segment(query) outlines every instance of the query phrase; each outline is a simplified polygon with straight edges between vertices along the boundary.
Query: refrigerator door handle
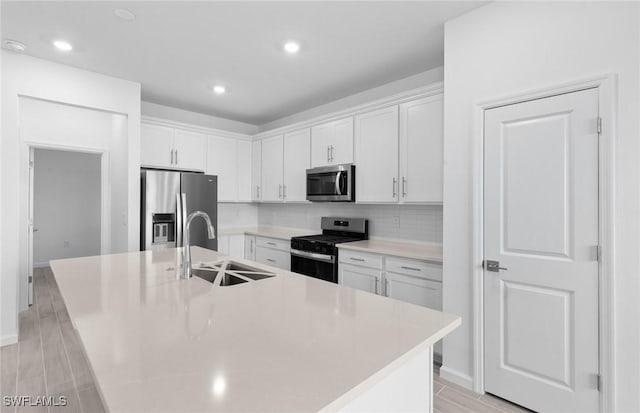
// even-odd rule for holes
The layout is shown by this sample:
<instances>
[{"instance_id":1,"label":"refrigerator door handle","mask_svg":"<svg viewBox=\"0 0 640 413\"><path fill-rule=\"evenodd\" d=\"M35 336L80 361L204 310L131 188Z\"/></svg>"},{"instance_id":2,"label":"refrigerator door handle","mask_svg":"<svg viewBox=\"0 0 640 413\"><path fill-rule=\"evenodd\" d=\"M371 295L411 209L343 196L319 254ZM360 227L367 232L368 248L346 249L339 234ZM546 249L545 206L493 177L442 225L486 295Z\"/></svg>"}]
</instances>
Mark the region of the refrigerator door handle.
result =
<instances>
[{"instance_id":1,"label":"refrigerator door handle","mask_svg":"<svg viewBox=\"0 0 640 413\"><path fill-rule=\"evenodd\" d=\"M182 205L180 193L176 193L176 247L182 246L182 230L183 226L182 215Z\"/></svg>"}]
</instances>

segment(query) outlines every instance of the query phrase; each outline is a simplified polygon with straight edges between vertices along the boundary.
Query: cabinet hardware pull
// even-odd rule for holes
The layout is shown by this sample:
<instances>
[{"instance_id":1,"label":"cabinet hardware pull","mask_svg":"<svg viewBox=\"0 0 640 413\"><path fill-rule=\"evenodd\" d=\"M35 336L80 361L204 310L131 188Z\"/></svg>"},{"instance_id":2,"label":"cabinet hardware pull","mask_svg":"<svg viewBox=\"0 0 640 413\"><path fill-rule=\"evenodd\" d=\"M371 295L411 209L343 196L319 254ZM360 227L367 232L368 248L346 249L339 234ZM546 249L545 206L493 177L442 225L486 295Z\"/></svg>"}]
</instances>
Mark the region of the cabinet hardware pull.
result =
<instances>
[{"instance_id":1,"label":"cabinet hardware pull","mask_svg":"<svg viewBox=\"0 0 640 413\"><path fill-rule=\"evenodd\" d=\"M395 198L397 194L396 187L397 183L397 179L394 177L392 180L392 189L393 195L391 196Z\"/></svg>"},{"instance_id":2,"label":"cabinet hardware pull","mask_svg":"<svg viewBox=\"0 0 640 413\"><path fill-rule=\"evenodd\" d=\"M268 245L276 246L278 244L271 242L267 242Z\"/></svg>"},{"instance_id":3,"label":"cabinet hardware pull","mask_svg":"<svg viewBox=\"0 0 640 413\"><path fill-rule=\"evenodd\" d=\"M375 281L375 293L378 294L379 294L379 287L378 289L379 284L379 280L376 276Z\"/></svg>"},{"instance_id":4,"label":"cabinet hardware pull","mask_svg":"<svg viewBox=\"0 0 640 413\"><path fill-rule=\"evenodd\" d=\"M384 295L388 297L389 291L388 292L389 288L389 281L386 277L384 280L385 282L385 288Z\"/></svg>"},{"instance_id":5,"label":"cabinet hardware pull","mask_svg":"<svg viewBox=\"0 0 640 413\"><path fill-rule=\"evenodd\" d=\"M364 262L365 260L361 258L349 257L350 260L359 261L360 261Z\"/></svg>"},{"instance_id":6,"label":"cabinet hardware pull","mask_svg":"<svg viewBox=\"0 0 640 413\"><path fill-rule=\"evenodd\" d=\"M330 147L330 159L332 163L334 160L334 156L333 151L334 153L334 147L332 144Z\"/></svg>"},{"instance_id":7,"label":"cabinet hardware pull","mask_svg":"<svg viewBox=\"0 0 640 413\"><path fill-rule=\"evenodd\" d=\"M283 198L282 197L282 184L279 184L279 199Z\"/></svg>"},{"instance_id":8,"label":"cabinet hardware pull","mask_svg":"<svg viewBox=\"0 0 640 413\"><path fill-rule=\"evenodd\" d=\"M267 261L272 262L277 262L273 259L267 258Z\"/></svg>"},{"instance_id":9,"label":"cabinet hardware pull","mask_svg":"<svg viewBox=\"0 0 640 413\"><path fill-rule=\"evenodd\" d=\"M330 147L331 146L327 145L327 162L330 162Z\"/></svg>"},{"instance_id":10,"label":"cabinet hardware pull","mask_svg":"<svg viewBox=\"0 0 640 413\"><path fill-rule=\"evenodd\" d=\"M421 269L413 267L403 266L400 267L403 269L415 271L421 271Z\"/></svg>"},{"instance_id":11,"label":"cabinet hardware pull","mask_svg":"<svg viewBox=\"0 0 640 413\"><path fill-rule=\"evenodd\" d=\"M407 196L407 192L406 187L407 181L406 177L403 177L402 180L402 196L405 197Z\"/></svg>"},{"instance_id":12,"label":"cabinet hardware pull","mask_svg":"<svg viewBox=\"0 0 640 413\"><path fill-rule=\"evenodd\" d=\"M176 148L175 153L175 165L178 165L178 151Z\"/></svg>"},{"instance_id":13,"label":"cabinet hardware pull","mask_svg":"<svg viewBox=\"0 0 640 413\"><path fill-rule=\"evenodd\" d=\"M283 199L287 198L286 197L286 192L287 186L285 185L283 185Z\"/></svg>"}]
</instances>

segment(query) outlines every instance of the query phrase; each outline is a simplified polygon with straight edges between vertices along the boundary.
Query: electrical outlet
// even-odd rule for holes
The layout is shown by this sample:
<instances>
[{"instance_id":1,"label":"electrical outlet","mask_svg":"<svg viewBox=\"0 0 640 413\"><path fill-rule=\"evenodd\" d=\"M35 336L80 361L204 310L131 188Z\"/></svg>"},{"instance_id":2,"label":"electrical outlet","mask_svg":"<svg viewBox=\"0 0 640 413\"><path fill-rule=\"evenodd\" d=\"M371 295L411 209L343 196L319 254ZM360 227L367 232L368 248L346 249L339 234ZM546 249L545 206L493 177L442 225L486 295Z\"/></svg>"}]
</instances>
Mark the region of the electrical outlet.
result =
<instances>
[{"instance_id":1,"label":"electrical outlet","mask_svg":"<svg viewBox=\"0 0 640 413\"><path fill-rule=\"evenodd\" d=\"M69 248L70 246L70 242L66 240L64 242L64 248Z\"/></svg>"},{"instance_id":2,"label":"electrical outlet","mask_svg":"<svg viewBox=\"0 0 640 413\"><path fill-rule=\"evenodd\" d=\"M393 219L393 224L394 228L399 229L400 227L400 217L398 216L394 216Z\"/></svg>"}]
</instances>

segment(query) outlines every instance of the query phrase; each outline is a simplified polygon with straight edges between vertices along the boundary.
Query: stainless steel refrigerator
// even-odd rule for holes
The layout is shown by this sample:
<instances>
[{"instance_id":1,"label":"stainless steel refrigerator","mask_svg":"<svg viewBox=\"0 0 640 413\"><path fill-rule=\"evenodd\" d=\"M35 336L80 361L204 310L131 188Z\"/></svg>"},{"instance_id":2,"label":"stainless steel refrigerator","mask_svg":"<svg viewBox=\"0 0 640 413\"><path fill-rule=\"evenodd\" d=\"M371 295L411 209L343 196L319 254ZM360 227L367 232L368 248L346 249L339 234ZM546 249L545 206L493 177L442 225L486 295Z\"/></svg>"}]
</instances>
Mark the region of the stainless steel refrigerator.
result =
<instances>
[{"instance_id":1,"label":"stainless steel refrigerator","mask_svg":"<svg viewBox=\"0 0 640 413\"><path fill-rule=\"evenodd\" d=\"M216 235L215 239L209 239L205 221L197 218L191 223L190 234L191 245L196 245L217 251L217 176L207 175L200 173L141 169L141 221L140 250L146 250L179 247L183 245L184 226L188 215L192 212L199 210L208 214L215 229Z\"/></svg>"}]
</instances>

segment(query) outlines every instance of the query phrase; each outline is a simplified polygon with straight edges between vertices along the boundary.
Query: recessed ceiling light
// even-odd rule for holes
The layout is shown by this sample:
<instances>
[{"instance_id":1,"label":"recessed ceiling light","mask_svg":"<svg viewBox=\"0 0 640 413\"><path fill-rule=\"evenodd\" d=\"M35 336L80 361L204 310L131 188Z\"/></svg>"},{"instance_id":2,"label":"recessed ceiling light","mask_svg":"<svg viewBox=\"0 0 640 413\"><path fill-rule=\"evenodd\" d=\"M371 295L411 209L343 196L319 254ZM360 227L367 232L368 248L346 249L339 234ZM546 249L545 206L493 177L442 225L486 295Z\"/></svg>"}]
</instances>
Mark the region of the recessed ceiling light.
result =
<instances>
[{"instance_id":1,"label":"recessed ceiling light","mask_svg":"<svg viewBox=\"0 0 640 413\"><path fill-rule=\"evenodd\" d=\"M12 40L5 40L4 45L9 49L15 51L21 52L25 50L26 49L26 45L18 41Z\"/></svg>"},{"instance_id":2,"label":"recessed ceiling light","mask_svg":"<svg viewBox=\"0 0 640 413\"><path fill-rule=\"evenodd\" d=\"M298 52L300 48L299 44L298 43L293 41L289 41L284 44L284 49L287 53L294 54Z\"/></svg>"},{"instance_id":3,"label":"recessed ceiling light","mask_svg":"<svg viewBox=\"0 0 640 413\"><path fill-rule=\"evenodd\" d=\"M220 85L217 85L213 87L213 91L217 94L220 95L225 93L226 92L226 88L224 86Z\"/></svg>"},{"instance_id":4,"label":"recessed ceiling light","mask_svg":"<svg viewBox=\"0 0 640 413\"><path fill-rule=\"evenodd\" d=\"M57 40L53 42L54 46L60 50L65 51L71 51L73 48L71 44L65 41L61 40Z\"/></svg>"},{"instance_id":5,"label":"recessed ceiling light","mask_svg":"<svg viewBox=\"0 0 640 413\"><path fill-rule=\"evenodd\" d=\"M115 9L113 12L116 16L126 21L132 21L136 18L135 14L128 10L124 9Z\"/></svg>"}]
</instances>

